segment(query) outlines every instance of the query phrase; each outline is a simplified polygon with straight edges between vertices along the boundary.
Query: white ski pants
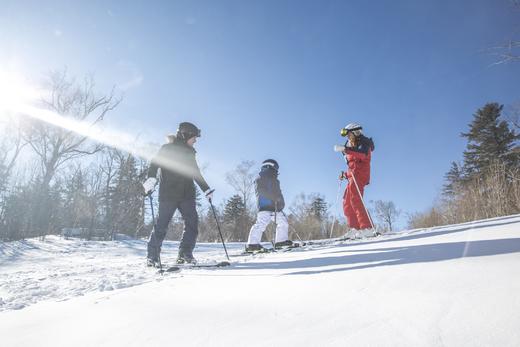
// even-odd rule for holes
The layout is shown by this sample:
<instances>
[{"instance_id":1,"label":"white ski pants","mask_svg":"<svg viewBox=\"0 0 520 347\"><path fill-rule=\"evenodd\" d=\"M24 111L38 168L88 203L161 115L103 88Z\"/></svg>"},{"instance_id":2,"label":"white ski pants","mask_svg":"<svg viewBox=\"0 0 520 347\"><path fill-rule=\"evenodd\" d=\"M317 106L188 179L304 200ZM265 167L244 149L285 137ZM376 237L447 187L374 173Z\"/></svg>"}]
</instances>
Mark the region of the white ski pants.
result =
<instances>
[{"instance_id":1,"label":"white ski pants","mask_svg":"<svg viewBox=\"0 0 520 347\"><path fill-rule=\"evenodd\" d=\"M257 213L257 218L255 223L252 227L249 234L248 240L247 244L259 244L261 241L262 235L268 225L271 221L275 222L275 213L267 211L261 211ZM286 216L282 212L277 212L276 215L276 233L275 242L282 242L288 240L288 222Z\"/></svg>"}]
</instances>

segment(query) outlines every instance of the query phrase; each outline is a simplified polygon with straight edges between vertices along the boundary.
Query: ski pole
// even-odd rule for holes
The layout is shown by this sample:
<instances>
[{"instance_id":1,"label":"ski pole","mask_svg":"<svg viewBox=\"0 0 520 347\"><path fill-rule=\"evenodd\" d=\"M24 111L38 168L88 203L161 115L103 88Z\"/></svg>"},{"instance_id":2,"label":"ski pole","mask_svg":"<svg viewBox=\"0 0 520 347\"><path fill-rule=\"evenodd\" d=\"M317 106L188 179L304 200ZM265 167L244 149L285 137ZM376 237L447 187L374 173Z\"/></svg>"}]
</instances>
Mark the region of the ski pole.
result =
<instances>
[{"instance_id":1,"label":"ski pole","mask_svg":"<svg viewBox=\"0 0 520 347\"><path fill-rule=\"evenodd\" d=\"M339 180L339 182L337 194L335 204L333 208L334 214L333 222L331 228L329 236L329 238L332 238L334 228L337 218L336 210L338 205L340 193L341 193L342 184L342 180Z\"/></svg>"},{"instance_id":2,"label":"ski pole","mask_svg":"<svg viewBox=\"0 0 520 347\"><path fill-rule=\"evenodd\" d=\"M148 194L149 198L151 210L153 225L154 231L153 229L154 236L155 238L155 219L153 203L152 193ZM156 243L156 249L158 260L160 270L158 271L162 274L163 272L161 260L160 255L160 249L158 245Z\"/></svg>"},{"instance_id":3,"label":"ski pole","mask_svg":"<svg viewBox=\"0 0 520 347\"><path fill-rule=\"evenodd\" d=\"M297 237L299 240L299 241L303 242L303 241L296 230L293 226L289 224L289 227L292 228L292 229L294 233ZM287 220L287 223L289 219L288 218L286 214L284 213L286 212L281 211L283 215L284 215Z\"/></svg>"},{"instance_id":4,"label":"ski pole","mask_svg":"<svg viewBox=\"0 0 520 347\"><path fill-rule=\"evenodd\" d=\"M358 185L353 172L351 172L352 177L358 193L362 202L364 208L366 212L370 222L371 226L375 233L375 231L376 231L371 217L366 206Z\"/></svg>"},{"instance_id":5,"label":"ski pole","mask_svg":"<svg viewBox=\"0 0 520 347\"><path fill-rule=\"evenodd\" d=\"M277 202L275 202L274 220L274 226L273 235L271 243L272 243L273 251L275 248L275 240L276 236L277 222Z\"/></svg>"},{"instance_id":6,"label":"ski pole","mask_svg":"<svg viewBox=\"0 0 520 347\"><path fill-rule=\"evenodd\" d=\"M150 193L149 198L150 204L152 217L153 225L154 227L155 225L155 219L153 203L152 195Z\"/></svg>"},{"instance_id":7,"label":"ski pole","mask_svg":"<svg viewBox=\"0 0 520 347\"><path fill-rule=\"evenodd\" d=\"M222 235L220 226L215 210L214 206L211 199L208 199L209 203L212 210L212 212L216 222L218 231L224 248L227 259L230 260L224 240Z\"/></svg>"}]
</instances>

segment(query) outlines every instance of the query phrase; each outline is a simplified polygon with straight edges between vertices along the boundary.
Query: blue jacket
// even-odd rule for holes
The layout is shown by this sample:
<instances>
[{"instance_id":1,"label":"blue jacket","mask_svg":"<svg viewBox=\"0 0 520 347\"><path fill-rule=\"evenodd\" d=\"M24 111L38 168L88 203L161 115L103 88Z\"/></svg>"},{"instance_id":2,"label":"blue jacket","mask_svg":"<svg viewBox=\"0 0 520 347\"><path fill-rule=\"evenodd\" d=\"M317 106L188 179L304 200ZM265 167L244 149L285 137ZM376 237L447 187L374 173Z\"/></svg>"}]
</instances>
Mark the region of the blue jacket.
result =
<instances>
[{"instance_id":1,"label":"blue jacket","mask_svg":"<svg viewBox=\"0 0 520 347\"><path fill-rule=\"evenodd\" d=\"M283 195L280 188L280 181L277 179L278 173L274 168L268 167L264 167L255 181L255 186L257 198L258 210L261 211L269 211L274 212L276 207L276 211L282 211L285 206Z\"/></svg>"}]
</instances>

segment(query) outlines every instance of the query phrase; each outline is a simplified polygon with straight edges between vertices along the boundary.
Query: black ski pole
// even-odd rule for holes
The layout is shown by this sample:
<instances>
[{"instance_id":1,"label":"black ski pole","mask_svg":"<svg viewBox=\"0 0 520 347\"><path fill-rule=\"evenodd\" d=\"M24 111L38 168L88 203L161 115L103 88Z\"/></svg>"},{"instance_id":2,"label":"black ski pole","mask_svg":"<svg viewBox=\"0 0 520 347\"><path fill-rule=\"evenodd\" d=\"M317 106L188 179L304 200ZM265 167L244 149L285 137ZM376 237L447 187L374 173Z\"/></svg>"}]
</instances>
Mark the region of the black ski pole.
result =
<instances>
[{"instance_id":1,"label":"black ski pole","mask_svg":"<svg viewBox=\"0 0 520 347\"><path fill-rule=\"evenodd\" d=\"M153 224L153 229L152 233L154 233L154 238L155 236L155 219L153 203L152 193L149 194L149 198L151 209L152 218ZM156 249L158 260L160 270L158 271L162 274L163 272L161 260L160 255L160 249L158 245L156 245Z\"/></svg>"},{"instance_id":2,"label":"black ski pole","mask_svg":"<svg viewBox=\"0 0 520 347\"><path fill-rule=\"evenodd\" d=\"M224 248L227 259L230 260L224 240L222 235L220 226L215 210L214 206L211 199L208 199L210 205L216 222L218 231Z\"/></svg>"}]
</instances>

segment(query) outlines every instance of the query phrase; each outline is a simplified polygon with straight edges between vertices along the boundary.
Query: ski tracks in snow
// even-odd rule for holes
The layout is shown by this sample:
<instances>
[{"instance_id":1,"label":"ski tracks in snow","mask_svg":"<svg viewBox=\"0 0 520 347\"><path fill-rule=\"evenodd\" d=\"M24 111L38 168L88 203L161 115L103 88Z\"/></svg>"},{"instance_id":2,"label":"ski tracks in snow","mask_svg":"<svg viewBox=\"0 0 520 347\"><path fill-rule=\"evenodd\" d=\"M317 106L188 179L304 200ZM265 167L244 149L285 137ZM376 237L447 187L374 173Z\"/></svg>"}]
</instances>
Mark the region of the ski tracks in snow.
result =
<instances>
[{"instance_id":1,"label":"ski tracks in snow","mask_svg":"<svg viewBox=\"0 0 520 347\"><path fill-rule=\"evenodd\" d=\"M110 242L66 240L51 235L44 241L39 241L35 239L0 245L0 311L16 309L20 309L43 300L65 300L94 291L108 291L132 286L155 280L157 276L155 271L149 271L144 267L145 247L145 242L141 241ZM165 252L173 251L170 246Z\"/></svg>"},{"instance_id":2,"label":"ski tracks in snow","mask_svg":"<svg viewBox=\"0 0 520 347\"><path fill-rule=\"evenodd\" d=\"M145 267L146 247L146 240L105 241L86 241L75 239L66 239L56 236L47 236L44 241L33 239L12 242L0 243L0 311L21 309L41 301L50 300L62 301L88 293L109 291L138 285L167 278L158 274L156 269ZM221 244L198 244L195 251L202 261L222 260ZM177 257L178 242L165 241L162 248L162 260L169 263ZM243 243L232 243L227 246L232 252L243 248ZM169 278L179 276L170 273Z\"/></svg>"}]
</instances>

